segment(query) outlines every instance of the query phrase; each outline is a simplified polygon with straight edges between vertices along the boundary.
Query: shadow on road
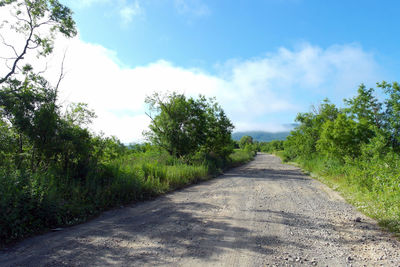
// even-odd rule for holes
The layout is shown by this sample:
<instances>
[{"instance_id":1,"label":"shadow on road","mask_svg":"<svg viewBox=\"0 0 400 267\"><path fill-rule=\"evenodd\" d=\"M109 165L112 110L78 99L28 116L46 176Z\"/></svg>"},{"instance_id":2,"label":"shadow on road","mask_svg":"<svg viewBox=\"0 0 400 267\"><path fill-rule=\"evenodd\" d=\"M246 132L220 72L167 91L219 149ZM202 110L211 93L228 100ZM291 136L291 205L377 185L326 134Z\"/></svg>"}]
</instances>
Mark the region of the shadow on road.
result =
<instances>
[{"instance_id":1,"label":"shadow on road","mask_svg":"<svg viewBox=\"0 0 400 267\"><path fill-rule=\"evenodd\" d=\"M224 175L224 178L241 177L256 179L271 180L281 180L285 181L296 180L300 180L302 181L311 179L308 176L302 173L298 170L286 170L288 169L281 170L265 168L242 168L234 171L235 172L230 172Z\"/></svg>"},{"instance_id":2,"label":"shadow on road","mask_svg":"<svg viewBox=\"0 0 400 267\"><path fill-rule=\"evenodd\" d=\"M86 224L72 227L61 232L47 234L26 240L5 252L0 252L0 265L47 266L45 265L64 266L137 265L146 264L150 265L173 264L180 260L191 259L212 262L220 255L229 250L234 250L240 253L247 253L252 252L264 255L272 255L277 251L281 251L288 247L299 249L306 249L306 245L295 238L281 238L282 233L255 234L253 229L244 226L240 227L236 226L231 222L245 221L249 219L218 216L211 216L225 207L203 202L200 198L177 202L172 194L150 201L137 204L131 207L106 212L98 218ZM252 220L265 225L272 224L280 224L286 229L297 229L310 232L310 238L332 242L338 242L339 236L329 234L338 230L337 226L322 218L310 217L306 215L272 210L267 208L248 210L257 214ZM297 170L280 170L264 168L244 168L236 169L213 181L205 182L207 186L212 184L221 179L231 179L241 177L252 179L292 181L309 181L309 178ZM351 231L352 221L347 225L343 225L341 231ZM180 191L182 192L196 191L192 186ZM365 223L359 225L368 229L376 228ZM363 239L357 239L348 242L359 243ZM329 233L326 235L318 235L322 230ZM236 186L233 182L230 186ZM193 195L189 192L188 197Z\"/></svg>"},{"instance_id":3,"label":"shadow on road","mask_svg":"<svg viewBox=\"0 0 400 267\"><path fill-rule=\"evenodd\" d=\"M114 214L103 216L87 224L66 229L65 232L52 233L26 240L14 249L10 249L7 257L0 256L0 265L44 266L49 265L66 266L77 265L94 266L115 264L119 265L162 264L173 263L172 259L197 259L213 262L213 257L222 254L225 250L250 251L262 254L273 254L275 248L284 247L288 245L303 247L300 243L284 242L274 235L254 236L249 229L242 227L236 227L226 222L226 218L217 219L213 218L201 217L201 212L221 208L215 205L196 202L178 203L170 202L168 196L161 199L155 200L150 207L138 214L133 208L126 208L127 212L123 214L123 209L109 212ZM21 250L30 253L23 258L16 258ZM150 203L141 203L142 207Z\"/></svg>"}]
</instances>

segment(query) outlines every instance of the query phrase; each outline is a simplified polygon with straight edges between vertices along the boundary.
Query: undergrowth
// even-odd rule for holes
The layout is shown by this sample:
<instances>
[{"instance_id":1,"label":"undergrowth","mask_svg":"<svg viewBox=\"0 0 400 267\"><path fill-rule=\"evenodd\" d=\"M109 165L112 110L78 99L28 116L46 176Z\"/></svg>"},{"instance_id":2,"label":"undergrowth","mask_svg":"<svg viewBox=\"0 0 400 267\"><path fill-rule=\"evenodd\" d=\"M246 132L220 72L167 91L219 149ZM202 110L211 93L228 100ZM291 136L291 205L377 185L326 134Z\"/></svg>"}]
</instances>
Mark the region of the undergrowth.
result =
<instances>
[{"instance_id":1,"label":"undergrowth","mask_svg":"<svg viewBox=\"0 0 400 267\"><path fill-rule=\"evenodd\" d=\"M61 176L54 170L32 173L13 170L0 169L0 247L25 237L56 227L72 225L83 222L107 209L141 200L152 198L178 188L207 179L221 172L221 168L237 166L247 162L253 158L254 154L246 151L236 150L225 164L208 160L191 164L175 158L166 153L151 151L134 153L120 157L100 165L91 171L84 180L78 180L65 176Z\"/></svg>"},{"instance_id":2,"label":"undergrowth","mask_svg":"<svg viewBox=\"0 0 400 267\"><path fill-rule=\"evenodd\" d=\"M344 162L317 156L307 159L300 159L298 158L294 161L299 164L303 169L314 174L316 178L342 194L348 202L370 217L376 219L381 226L400 237L400 159L398 155L390 154L383 158L365 159L361 158L355 159L348 159Z\"/></svg>"}]
</instances>

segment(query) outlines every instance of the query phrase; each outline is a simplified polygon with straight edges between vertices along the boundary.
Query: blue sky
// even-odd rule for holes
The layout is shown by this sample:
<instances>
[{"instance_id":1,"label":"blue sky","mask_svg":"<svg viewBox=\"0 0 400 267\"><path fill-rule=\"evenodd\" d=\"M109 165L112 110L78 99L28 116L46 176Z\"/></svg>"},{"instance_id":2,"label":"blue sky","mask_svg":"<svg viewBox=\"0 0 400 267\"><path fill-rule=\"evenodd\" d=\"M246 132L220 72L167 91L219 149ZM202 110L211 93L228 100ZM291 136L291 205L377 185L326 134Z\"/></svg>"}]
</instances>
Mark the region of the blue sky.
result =
<instances>
[{"instance_id":1,"label":"blue sky","mask_svg":"<svg viewBox=\"0 0 400 267\"><path fill-rule=\"evenodd\" d=\"M214 64L235 58L244 59L262 56L281 47L294 47L300 42L305 42L325 48L335 44L359 44L363 49L374 53L377 58L395 67L399 67L399 61L394 59L400 57L400 52L398 48L399 24L396 20L400 6L400 1L388 1L366 0L361 1L315 0L261 0L257 1L197 0L184 0L178 1L168 0L122 1L86 1L93 4L78 4L66 0L74 10L82 40L101 44L108 48L116 51L125 64L133 67L164 59L185 67L202 67L212 72ZM139 9L125 21L120 15L120 10L125 8Z\"/></svg>"},{"instance_id":2,"label":"blue sky","mask_svg":"<svg viewBox=\"0 0 400 267\"><path fill-rule=\"evenodd\" d=\"M67 51L66 62L67 75L62 84L61 97L62 103L75 102L85 102L96 111L98 117L93 126L94 130L119 137L123 142L140 141L142 132L150 122L145 113L144 97L155 91L179 91L191 96L202 94L210 97L215 96L235 125L236 131L251 130L282 131L286 125L294 121L297 113L310 111L310 105L318 105L326 96L340 106L343 99L354 95L360 82L372 87L380 80L394 81L399 78L400 66L400 26L397 17L400 10L400 1L376 0L254 0L250 1L204 0L61 0L73 10L79 33L74 40L57 39L55 52L52 58L56 70L59 70L60 57Z\"/></svg>"}]
</instances>

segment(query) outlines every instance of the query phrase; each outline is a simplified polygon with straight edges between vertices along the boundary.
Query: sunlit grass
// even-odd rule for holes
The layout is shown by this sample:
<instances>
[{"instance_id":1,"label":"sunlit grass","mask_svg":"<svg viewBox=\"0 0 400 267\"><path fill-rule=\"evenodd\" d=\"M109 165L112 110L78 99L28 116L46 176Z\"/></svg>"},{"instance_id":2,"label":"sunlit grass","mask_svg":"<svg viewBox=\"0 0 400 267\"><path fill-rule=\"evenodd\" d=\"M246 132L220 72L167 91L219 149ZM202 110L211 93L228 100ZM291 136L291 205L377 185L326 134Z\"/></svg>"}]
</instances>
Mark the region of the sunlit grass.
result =
<instances>
[{"instance_id":1,"label":"sunlit grass","mask_svg":"<svg viewBox=\"0 0 400 267\"><path fill-rule=\"evenodd\" d=\"M49 170L45 172L29 173L19 171L9 172L3 169L0 170L0 246L46 229L63 225L71 225L85 221L104 210L142 200L148 199L197 182L209 179L215 175L215 165L205 161L190 164L172 157L166 153L153 151L135 153L123 156L103 164L92 170L84 180L78 180L65 176L61 176L55 171ZM237 166L251 160L255 155L251 152L236 150L232 155L224 167ZM3 217L1 214L9 214Z\"/></svg>"},{"instance_id":2,"label":"sunlit grass","mask_svg":"<svg viewBox=\"0 0 400 267\"><path fill-rule=\"evenodd\" d=\"M314 177L323 182L343 195L348 202L367 215L377 220L381 226L395 233L400 237L400 170L394 166L398 164L388 164L385 159L367 162L358 160L351 163L344 164L337 161L327 160L321 157L316 157L306 160L296 160L304 169L315 174Z\"/></svg>"}]
</instances>

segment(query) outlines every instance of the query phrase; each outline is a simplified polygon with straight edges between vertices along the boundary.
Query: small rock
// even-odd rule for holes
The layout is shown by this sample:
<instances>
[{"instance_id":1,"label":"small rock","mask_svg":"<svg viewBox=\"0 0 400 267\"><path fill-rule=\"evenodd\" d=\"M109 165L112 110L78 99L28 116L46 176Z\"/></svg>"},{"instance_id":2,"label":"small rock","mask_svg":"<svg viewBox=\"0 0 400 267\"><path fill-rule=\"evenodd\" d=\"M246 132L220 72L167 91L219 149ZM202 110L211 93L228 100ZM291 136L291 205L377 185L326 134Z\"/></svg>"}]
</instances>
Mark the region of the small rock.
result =
<instances>
[{"instance_id":1,"label":"small rock","mask_svg":"<svg viewBox=\"0 0 400 267\"><path fill-rule=\"evenodd\" d=\"M352 261L354 259L350 256L348 256L347 259L348 262Z\"/></svg>"},{"instance_id":2,"label":"small rock","mask_svg":"<svg viewBox=\"0 0 400 267\"><path fill-rule=\"evenodd\" d=\"M362 221L361 217L358 217L353 221L357 222L361 222Z\"/></svg>"}]
</instances>

